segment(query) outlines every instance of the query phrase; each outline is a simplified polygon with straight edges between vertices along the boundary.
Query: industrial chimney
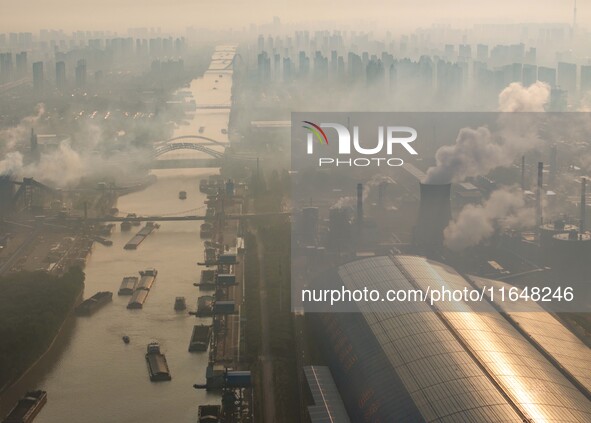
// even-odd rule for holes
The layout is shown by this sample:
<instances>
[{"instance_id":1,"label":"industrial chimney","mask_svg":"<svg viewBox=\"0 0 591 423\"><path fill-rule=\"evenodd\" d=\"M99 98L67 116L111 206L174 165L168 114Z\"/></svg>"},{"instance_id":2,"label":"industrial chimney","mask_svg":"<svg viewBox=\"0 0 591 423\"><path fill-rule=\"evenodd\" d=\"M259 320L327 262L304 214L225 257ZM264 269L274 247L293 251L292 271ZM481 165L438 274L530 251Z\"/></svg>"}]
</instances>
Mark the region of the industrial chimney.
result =
<instances>
[{"instance_id":1,"label":"industrial chimney","mask_svg":"<svg viewBox=\"0 0 591 423\"><path fill-rule=\"evenodd\" d=\"M586 179L584 176L581 181L581 193L580 208L581 206L580 213L580 234L581 234L585 233L586 227L585 229L586 223Z\"/></svg>"},{"instance_id":2,"label":"industrial chimney","mask_svg":"<svg viewBox=\"0 0 591 423\"><path fill-rule=\"evenodd\" d=\"M443 244L443 232L451 220L451 204L450 200L451 188L451 184L426 184L420 183L420 202L418 219L414 234L415 242L417 245L425 247L441 247Z\"/></svg>"},{"instance_id":3,"label":"industrial chimney","mask_svg":"<svg viewBox=\"0 0 591 423\"><path fill-rule=\"evenodd\" d=\"M540 226L543 225L542 204L542 200L543 178L543 162L538 162L538 177L536 195L536 225Z\"/></svg>"},{"instance_id":4,"label":"industrial chimney","mask_svg":"<svg viewBox=\"0 0 591 423\"><path fill-rule=\"evenodd\" d=\"M356 222L360 229L363 223L363 184L358 182L357 187L357 207Z\"/></svg>"}]
</instances>

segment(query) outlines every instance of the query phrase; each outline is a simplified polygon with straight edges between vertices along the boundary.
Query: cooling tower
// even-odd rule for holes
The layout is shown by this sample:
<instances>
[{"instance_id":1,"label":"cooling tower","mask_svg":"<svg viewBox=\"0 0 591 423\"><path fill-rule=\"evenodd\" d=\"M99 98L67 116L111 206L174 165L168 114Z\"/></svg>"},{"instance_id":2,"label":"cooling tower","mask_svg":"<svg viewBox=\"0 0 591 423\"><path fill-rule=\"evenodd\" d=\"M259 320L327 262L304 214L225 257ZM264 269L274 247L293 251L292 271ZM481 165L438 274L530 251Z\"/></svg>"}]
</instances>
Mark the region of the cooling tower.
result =
<instances>
[{"instance_id":1,"label":"cooling tower","mask_svg":"<svg viewBox=\"0 0 591 423\"><path fill-rule=\"evenodd\" d=\"M418 220L415 229L415 243L420 246L425 247L441 247L443 244L443 232L451 219L451 205L450 200L451 188L451 184L426 184L420 183L420 203Z\"/></svg>"}]
</instances>

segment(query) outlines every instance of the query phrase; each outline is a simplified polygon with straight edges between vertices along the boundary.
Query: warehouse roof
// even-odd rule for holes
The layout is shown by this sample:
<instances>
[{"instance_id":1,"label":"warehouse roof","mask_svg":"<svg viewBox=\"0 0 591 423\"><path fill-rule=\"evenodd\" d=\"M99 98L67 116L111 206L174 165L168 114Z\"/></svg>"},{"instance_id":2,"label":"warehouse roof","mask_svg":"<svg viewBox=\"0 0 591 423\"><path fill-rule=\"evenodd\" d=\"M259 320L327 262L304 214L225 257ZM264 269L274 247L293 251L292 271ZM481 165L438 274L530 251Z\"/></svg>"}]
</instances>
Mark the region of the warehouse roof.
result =
<instances>
[{"instance_id":1,"label":"warehouse roof","mask_svg":"<svg viewBox=\"0 0 591 423\"><path fill-rule=\"evenodd\" d=\"M489 302L479 303L477 311L468 303L443 304L432 306L425 302L417 304L398 303L385 308L383 303L361 301L356 304L364 321L424 420L430 422L499 422L515 421L582 422L591 421L591 403L589 389L590 350L550 314L540 309L502 314ZM397 256L365 258L342 265L337 270L338 278L347 289L419 289L424 291L444 286L451 289L471 288L476 281L468 280L450 267L421 257ZM477 278L480 283L488 280Z\"/></svg>"}]
</instances>

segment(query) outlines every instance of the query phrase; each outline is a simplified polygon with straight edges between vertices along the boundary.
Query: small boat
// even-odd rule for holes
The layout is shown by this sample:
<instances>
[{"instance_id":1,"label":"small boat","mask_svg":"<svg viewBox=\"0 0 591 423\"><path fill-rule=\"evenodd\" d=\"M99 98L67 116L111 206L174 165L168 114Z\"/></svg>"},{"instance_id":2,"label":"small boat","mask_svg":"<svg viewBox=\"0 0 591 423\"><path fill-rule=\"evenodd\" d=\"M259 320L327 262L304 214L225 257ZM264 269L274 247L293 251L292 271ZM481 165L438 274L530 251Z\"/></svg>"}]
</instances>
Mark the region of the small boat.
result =
<instances>
[{"instance_id":1,"label":"small boat","mask_svg":"<svg viewBox=\"0 0 591 423\"><path fill-rule=\"evenodd\" d=\"M122 339L125 344L129 344L130 343L130 339L129 336L125 335L122 338Z\"/></svg>"},{"instance_id":2,"label":"small boat","mask_svg":"<svg viewBox=\"0 0 591 423\"><path fill-rule=\"evenodd\" d=\"M187 192L185 191L180 191L179 194L179 199L184 200L187 198Z\"/></svg>"},{"instance_id":3,"label":"small boat","mask_svg":"<svg viewBox=\"0 0 591 423\"><path fill-rule=\"evenodd\" d=\"M182 311L186 309L186 301L185 297L181 297L176 297L174 306L174 310L177 311Z\"/></svg>"}]
</instances>

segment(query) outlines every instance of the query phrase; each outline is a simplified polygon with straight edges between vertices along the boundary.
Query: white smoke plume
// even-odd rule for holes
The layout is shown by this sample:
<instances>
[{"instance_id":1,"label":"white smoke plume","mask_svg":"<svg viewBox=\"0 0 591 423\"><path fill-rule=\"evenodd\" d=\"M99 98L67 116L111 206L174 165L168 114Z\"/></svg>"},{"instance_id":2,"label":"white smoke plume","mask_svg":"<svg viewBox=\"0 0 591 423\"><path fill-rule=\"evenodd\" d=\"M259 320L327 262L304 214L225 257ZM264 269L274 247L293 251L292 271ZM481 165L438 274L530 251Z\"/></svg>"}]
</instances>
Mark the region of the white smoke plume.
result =
<instances>
[{"instance_id":1,"label":"white smoke plume","mask_svg":"<svg viewBox=\"0 0 591 423\"><path fill-rule=\"evenodd\" d=\"M543 82L538 81L526 88L520 83L515 82L506 87L499 95L499 112L545 112L545 106L549 101L551 91L549 85Z\"/></svg>"},{"instance_id":2,"label":"white smoke plume","mask_svg":"<svg viewBox=\"0 0 591 423\"><path fill-rule=\"evenodd\" d=\"M473 177L486 174L497 167L509 167L516 158L538 145L539 140L535 132L536 117L529 115L500 114L498 123L501 129L494 133L487 127L483 126L476 128L462 128L459 133L454 145L441 146L436 153L436 166L428 169L425 183L440 184L463 181L466 177ZM499 94L499 111L504 112L539 112L544 110L544 105L548 102L550 90L546 84L538 82L525 89L520 83L512 83Z\"/></svg>"},{"instance_id":3,"label":"white smoke plume","mask_svg":"<svg viewBox=\"0 0 591 423\"><path fill-rule=\"evenodd\" d=\"M2 161L0 159L0 175L7 174L16 179L20 179L24 177L31 177L38 181L57 188L71 188L75 186L84 178L104 178L108 180L120 177L124 179L130 176L133 180L133 170L150 160L149 152L141 150L132 150L121 152L106 158L92 152L79 152L73 149L69 141L62 141L57 149L42 154L37 162L25 163L22 154L17 151L7 153Z\"/></svg>"},{"instance_id":4,"label":"white smoke plume","mask_svg":"<svg viewBox=\"0 0 591 423\"><path fill-rule=\"evenodd\" d=\"M491 236L498 225L518 229L535 224L535 209L526 207L521 191L516 187L506 187L495 191L491 195L482 205L468 205L463 208L455 220L451 221L444 231L444 245L452 250L459 251L477 245Z\"/></svg>"},{"instance_id":5,"label":"white smoke plume","mask_svg":"<svg viewBox=\"0 0 591 423\"><path fill-rule=\"evenodd\" d=\"M40 103L36 106L33 114L22 119L17 126L0 130L0 154L8 152L14 149L18 144L24 140L29 140L32 126L33 128L37 122L45 113L45 107L43 103Z\"/></svg>"}]
</instances>

